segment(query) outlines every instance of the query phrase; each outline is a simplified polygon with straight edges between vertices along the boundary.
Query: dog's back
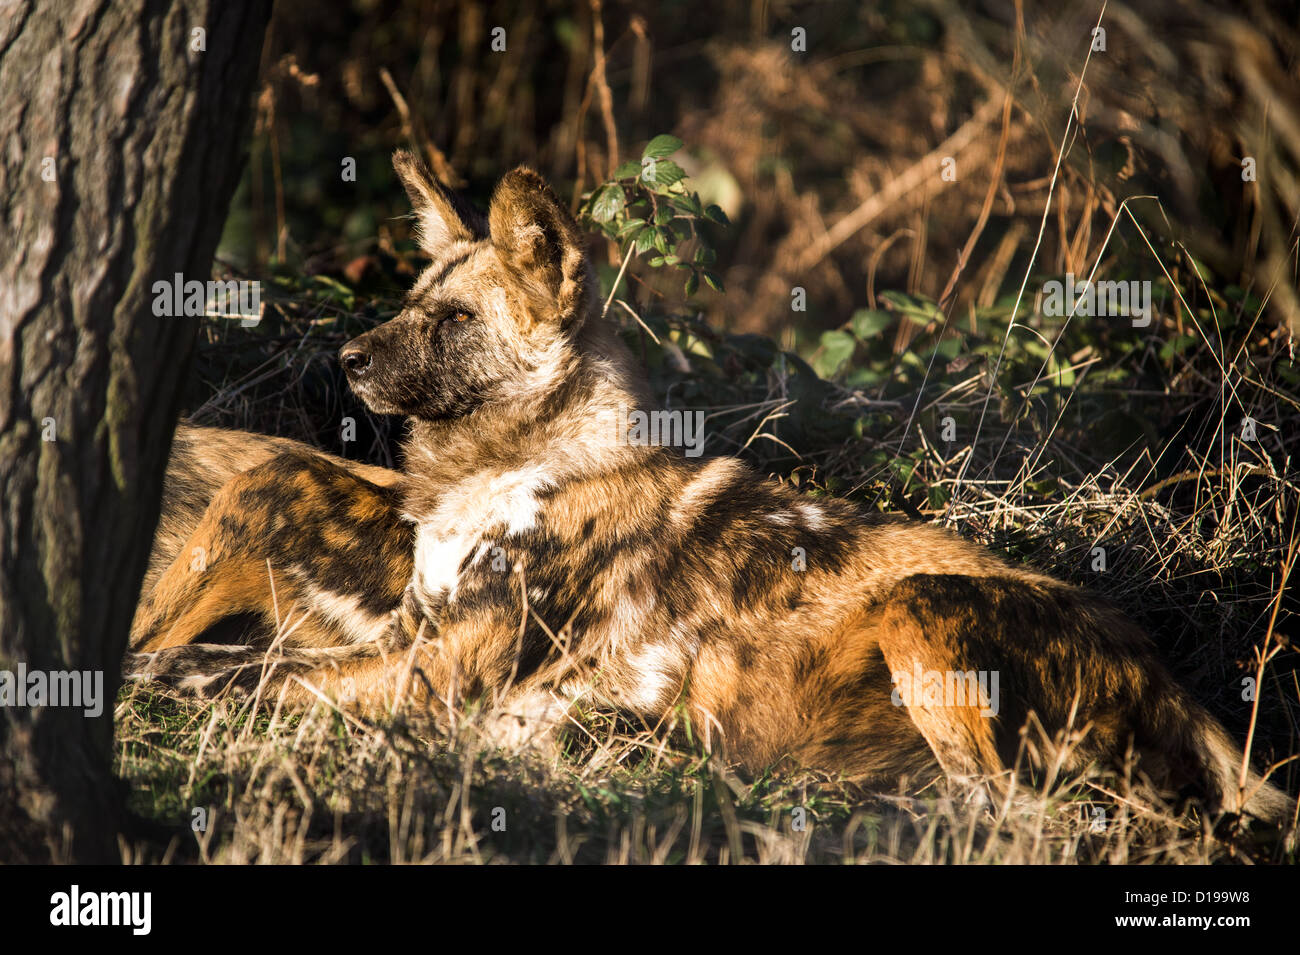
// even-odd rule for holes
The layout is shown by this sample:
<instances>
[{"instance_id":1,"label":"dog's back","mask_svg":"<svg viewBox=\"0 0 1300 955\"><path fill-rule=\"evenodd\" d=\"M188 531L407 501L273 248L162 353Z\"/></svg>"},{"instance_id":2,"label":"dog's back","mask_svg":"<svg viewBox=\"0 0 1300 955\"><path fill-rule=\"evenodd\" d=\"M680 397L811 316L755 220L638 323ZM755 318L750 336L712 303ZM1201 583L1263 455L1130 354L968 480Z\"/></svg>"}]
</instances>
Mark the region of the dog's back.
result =
<instances>
[{"instance_id":1,"label":"dog's back","mask_svg":"<svg viewBox=\"0 0 1300 955\"><path fill-rule=\"evenodd\" d=\"M147 596L163 573L182 553L182 546L196 528L217 491L238 475L280 454L295 452L316 454L377 484L390 487L401 478L398 473L385 468L341 459L294 440L246 431L203 426L181 420L175 432L165 477L159 519L141 593Z\"/></svg>"}]
</instances>

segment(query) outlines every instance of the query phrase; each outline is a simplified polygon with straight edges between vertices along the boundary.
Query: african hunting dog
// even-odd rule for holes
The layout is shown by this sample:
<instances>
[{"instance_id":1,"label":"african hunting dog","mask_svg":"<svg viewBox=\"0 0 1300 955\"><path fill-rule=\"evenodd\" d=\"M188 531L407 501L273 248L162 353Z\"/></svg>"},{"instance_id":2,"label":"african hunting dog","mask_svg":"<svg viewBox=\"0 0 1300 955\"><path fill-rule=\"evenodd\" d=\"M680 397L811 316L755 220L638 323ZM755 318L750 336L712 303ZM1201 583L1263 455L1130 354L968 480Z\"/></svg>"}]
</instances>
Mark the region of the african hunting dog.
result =
<instances>
[{"instance_id":1,"label":"african hunting dog","mask_svg":"<svg viewBox=\"0 0 1300 955\"><path fill-rule=\"evenodd\" d=\"M1238 811L1241 751L1214 718L1175 683L1143 633L1114 609L1071 586L1006 561L942 529L863 512L845 501L809 498L728 458L694 459L671 448L635 442L617 424L651 403L642 376L602 315L579 228L539 175L520 167L498 183L485 219L443 186L410 154L398 152L394 164L416 208L424 249L432 258L398 316L347 344L339 355L351 386L374 412L409 416L403 478L396 485L300 449L267 457L222 487L140 609L133 635L137 671L201 691L264 677L262 647L199 645L208 629L232 612L259 613L282 627L269 684L292 700L327 695L378 712L403 696L443 706L462 699L521 700L560 712L574 702L600 702L653 722L676 716L689 720L713 750L751 769L781 764L817 768L869 785L934 774L997 777L1015 762L1025 724L1043 728L1028 756L1041 760L1055 733L1075 731L1066 770L1121 761L1130 745L1144 774L1164 789L1192 788L1212 806ZM958 700L930 692L925 674L995 673L1000 702L982 684ZM1252 775L1246 811L1271 818L1286 813L1287 797ZM207 556L197 570L187 556L196 548Z\"/></svg>"}]
</instances>

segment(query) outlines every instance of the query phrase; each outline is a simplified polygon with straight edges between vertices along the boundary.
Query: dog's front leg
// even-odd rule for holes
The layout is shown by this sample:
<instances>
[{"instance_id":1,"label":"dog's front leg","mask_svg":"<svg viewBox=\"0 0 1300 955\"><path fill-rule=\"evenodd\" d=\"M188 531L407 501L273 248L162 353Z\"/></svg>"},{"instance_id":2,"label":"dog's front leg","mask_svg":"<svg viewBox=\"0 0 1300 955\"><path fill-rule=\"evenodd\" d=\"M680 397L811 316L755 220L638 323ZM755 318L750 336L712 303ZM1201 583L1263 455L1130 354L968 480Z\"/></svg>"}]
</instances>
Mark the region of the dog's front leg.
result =
<instances>
[{"instance_id":1,"label":"dog's front leg","mask_svg":"<svg viewBox=\"0 0 1300 955\"><path fill-rule=\"evenodd\" d=\"M130 655L124 667L127 679L156 681L186 694L210 699L228 692L296 703L328 701L376 716L391 712L405 702L456 711L465 699L484 697L498 703L520 682L517 670L518 625L493 617L443 613L441 622L431 621L412 590L393 613L387 633L375 641L334 647L262 649L195 644Z\"/></svg>"}]
</instances>

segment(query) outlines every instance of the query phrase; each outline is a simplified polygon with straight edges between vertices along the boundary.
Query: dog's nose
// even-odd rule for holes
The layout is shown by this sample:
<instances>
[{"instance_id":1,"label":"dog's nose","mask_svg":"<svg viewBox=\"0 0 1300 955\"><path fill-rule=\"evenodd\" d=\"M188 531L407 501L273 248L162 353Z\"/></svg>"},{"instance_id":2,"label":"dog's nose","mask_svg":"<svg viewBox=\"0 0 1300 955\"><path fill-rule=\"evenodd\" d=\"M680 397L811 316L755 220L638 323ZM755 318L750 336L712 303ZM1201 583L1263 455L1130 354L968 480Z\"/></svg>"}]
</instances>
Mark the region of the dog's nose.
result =
<instances>
[{"instance_id":1,"label":"dog's nose","mask_svg":"<svg viewBox=\"0 0 1300 955\"><path fill-rule=\"evenodd\" d=\"M354 345L346 345L340 352L340 361L346 373L351 376L359 376L365 373L371 363L371 355L363 349Z\"/></svg>"}]
</instances>

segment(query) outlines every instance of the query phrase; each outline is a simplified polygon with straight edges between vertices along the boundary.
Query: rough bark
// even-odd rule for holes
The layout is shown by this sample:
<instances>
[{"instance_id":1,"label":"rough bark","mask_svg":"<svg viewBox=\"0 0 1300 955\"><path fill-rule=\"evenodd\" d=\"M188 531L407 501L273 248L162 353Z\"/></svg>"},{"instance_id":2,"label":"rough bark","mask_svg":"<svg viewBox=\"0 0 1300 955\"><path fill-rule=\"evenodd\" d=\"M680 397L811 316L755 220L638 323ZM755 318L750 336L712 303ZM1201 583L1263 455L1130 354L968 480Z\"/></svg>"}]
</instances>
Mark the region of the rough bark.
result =
<instances>
[{"instance_id":1,"label":"rough bark","mask_svg":"<svg viewBox=\"0 0 1300 955\"><path fill-rule=\"evenodd\" d=\"M0 259L0 669L102 671L105 709L96 719L75 708L0 706L0 861L116 861L123 804L112 774L113 712L119 669L157 515L162 476L195 335L195 319L154 317L152 284L176 274L205 281L237 178L270 0L51 0L0 5ZM204 51L194 50L194 28L205 29Z\"/></svg>"}]
</instances>

